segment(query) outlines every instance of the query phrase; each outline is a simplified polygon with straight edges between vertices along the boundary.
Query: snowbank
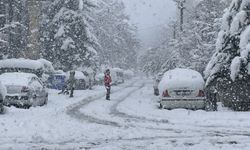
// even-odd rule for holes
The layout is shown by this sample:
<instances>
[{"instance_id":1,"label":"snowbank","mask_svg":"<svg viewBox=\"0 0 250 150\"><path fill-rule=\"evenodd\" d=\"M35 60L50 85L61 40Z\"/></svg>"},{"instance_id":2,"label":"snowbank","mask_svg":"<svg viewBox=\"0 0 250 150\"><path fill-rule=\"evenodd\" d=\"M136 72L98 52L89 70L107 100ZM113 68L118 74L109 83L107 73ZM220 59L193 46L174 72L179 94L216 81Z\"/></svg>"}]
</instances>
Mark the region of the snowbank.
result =
<instances>
[{"instance_id":1,"label":"snowbank","mask_svg":"<svg viewBox=\"0 0 250 150\"><path fill-rule=\"evenodd\" d=\"M171 70L166 72L163 77L159 84L159 89L160 93L161 93L167 89L176 89L185 87L197 89L198 88L203 89L204 87L204 81L201 75L201 74L196 71L189 69L183 69L177 68L173 70Z\"/></svg>"}]
</instances>

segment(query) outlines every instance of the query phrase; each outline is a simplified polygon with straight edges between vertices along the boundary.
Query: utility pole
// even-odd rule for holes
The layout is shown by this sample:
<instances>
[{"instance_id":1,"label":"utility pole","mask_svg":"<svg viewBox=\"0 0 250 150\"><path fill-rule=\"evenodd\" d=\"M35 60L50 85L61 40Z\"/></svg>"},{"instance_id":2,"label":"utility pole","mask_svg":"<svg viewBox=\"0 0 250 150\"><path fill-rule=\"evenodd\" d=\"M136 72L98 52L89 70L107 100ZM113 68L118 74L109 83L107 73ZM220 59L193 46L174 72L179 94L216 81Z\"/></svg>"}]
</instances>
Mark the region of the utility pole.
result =
<instances>
[{"instance_id":1,"label":"utility pole","mask_svg":"<svg viewBox=\"0 0 250 150\"><path fill-rule=\"evenodd\" d=\"M177 6L180 11L180 30L182 33L183 29L184 17L184 12L185 6L184 5L186 2L186 0L175 0L173 1L177 3Z\"/></svg>"}]
</instances>

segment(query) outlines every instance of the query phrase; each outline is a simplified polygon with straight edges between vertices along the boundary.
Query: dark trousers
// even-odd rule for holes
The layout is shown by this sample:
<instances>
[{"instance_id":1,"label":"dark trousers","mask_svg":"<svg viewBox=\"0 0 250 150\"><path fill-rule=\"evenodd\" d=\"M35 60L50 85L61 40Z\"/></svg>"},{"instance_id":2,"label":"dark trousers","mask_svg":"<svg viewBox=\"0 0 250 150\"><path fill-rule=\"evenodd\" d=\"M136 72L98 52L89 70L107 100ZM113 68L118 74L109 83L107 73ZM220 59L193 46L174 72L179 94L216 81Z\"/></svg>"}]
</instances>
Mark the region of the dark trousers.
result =
<instances>
[{"instance_id":1,"label":"dark trousers","mask_svg":"<svg viewBox=\"0 0 250 150\"><path fill-rule=\"evenodd\" d=\"M73 97L74 92L74 88L71 88L70 91L70 97Z\"/></svg>"},{"instance_id":2,"label":"dark trousers","mask_svg":"<svg viewBox=\"0 0 250 150\"><path fill-rule=\"evenodd\" d=\"M106 100L110 100L111 86L106 86L107 93L106 94Z\"/></svg>"}]
</instances>

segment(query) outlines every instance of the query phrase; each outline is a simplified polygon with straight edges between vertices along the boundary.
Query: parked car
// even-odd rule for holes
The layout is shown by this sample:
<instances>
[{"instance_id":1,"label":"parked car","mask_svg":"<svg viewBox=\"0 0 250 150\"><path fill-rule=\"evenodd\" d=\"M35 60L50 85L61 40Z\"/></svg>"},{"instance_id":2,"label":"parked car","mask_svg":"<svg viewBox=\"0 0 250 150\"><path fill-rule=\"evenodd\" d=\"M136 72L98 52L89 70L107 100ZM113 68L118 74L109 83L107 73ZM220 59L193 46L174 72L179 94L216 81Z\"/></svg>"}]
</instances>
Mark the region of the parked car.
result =
<instances>
[{"instance_id":1,"label":"parked car","mask_svg":"<svg viewBox=\"0 0 250 150\"><path fill-rule=\"evenodd\" d=\"M44 68L43 64L39 61L35 60L21 58L17 59L13 58L14 59L10 59L0 60L0 74L11 72L19 72L32 73L36 75L40 78L42 78L44 72Z\"/></svg>"},{"instance_id":2,"label":"parked car","mask_svg":"<svg viewBox=\"0 0 250 150\"><path fill-rule=\"evenodd\" d=\"M163 77L159 84L159 89L161 96L160 104L160 108L173 109L177 108L196 109L205 109L205 96L204 87L205 83L203 78L201 74L196 71L189 69L182 69L176 68L178 69L171 70L166 72Z\"/></svg>"},{"instance_id":3,"label":"parked car","mask_svg":"<svg viewBox=\"0 0 250 150\"><path fill-rule=\"evenodd\" d=\"M135 73L131 70L125 70L124 73L124 79L128 80L134 77L135 75Z\"/></svg>"},{"instance_id":4,"label":"parked car","mask_svg":"<svg viewBox=\"0 0 250 150\"><path fill-rule=\"evenodd\" d=\"M104 81L104 73L98 73L95 77L95 84L98 85L103 85L104 83L103 79Z\"/></svg>"},{"instance_id":5,"label":"parked car","mask_svg":"<svg viewBox=\"0 0 250 150\"><path fill-rule=\"evenodd\" d=\"M53 74L50 75L48 79L48 88L52 89L61 90L62 90L62 89L64 86L66 82L66 73L62 72L64 71L59 70L57 71Z\"/></svg>"},{"instance_id":6,"label":"parked car","mask_svg":"<svg viewBox=\"0 0 250 150\"><path fill-rule=\"evenodd\" d=\"M6 91L5 85L4 87L0 81L0 113L1 115L4 111L4 108L3 101L5 97Z\"/></svg>"},{"instance_id":7,"label":"parked car","mask_svg":"<svg viewBox=\"0 0 250 150\"><path fill-rule=\"evenodd\" d=\"M27 73L5 73L1 75L0 76L0 82L5 86L7 91L6 96L3 102L5 106L9 106L13 105L14 106L28 108L32 106L41 106L47 104L48 98L48 93L46 88L41 81L35 74Z\"/></svg>"},{"instance_id":8,"label":"parked car","mask_svg":"<svg viewBox=\"0 0 250 150\"><path fill-rule=\"evenodd\" d=\"M124 74L122 69L118 68L111 68L110 71L112 80L112 84L114 85L118 85L119 84L124 83Z\"/></svg>"}]
</instances>

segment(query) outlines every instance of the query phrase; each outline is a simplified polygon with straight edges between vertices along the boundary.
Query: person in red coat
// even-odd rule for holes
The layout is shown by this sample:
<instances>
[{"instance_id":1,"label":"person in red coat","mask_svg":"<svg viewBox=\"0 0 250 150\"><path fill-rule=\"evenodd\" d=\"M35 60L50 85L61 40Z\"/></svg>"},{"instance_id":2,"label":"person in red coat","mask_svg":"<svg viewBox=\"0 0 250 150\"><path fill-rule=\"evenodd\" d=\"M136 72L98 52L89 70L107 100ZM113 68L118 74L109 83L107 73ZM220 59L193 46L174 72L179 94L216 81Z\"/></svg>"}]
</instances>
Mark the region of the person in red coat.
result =
<instances>
[{"instance_id":1,"label":"person in red coat","mask_svg":"<svg viewBox=\"0 0 250 150\"><path fill-rule=\"evenodd\" d=\"M104 84L107 91L106 96L106 100L110 100L111 85L112 80L110 75L110 71L108 68L105 72L104 80Z\"/></svg>"}]
</instances>

